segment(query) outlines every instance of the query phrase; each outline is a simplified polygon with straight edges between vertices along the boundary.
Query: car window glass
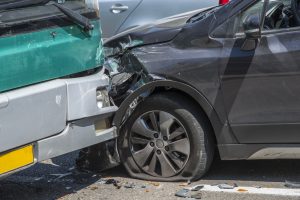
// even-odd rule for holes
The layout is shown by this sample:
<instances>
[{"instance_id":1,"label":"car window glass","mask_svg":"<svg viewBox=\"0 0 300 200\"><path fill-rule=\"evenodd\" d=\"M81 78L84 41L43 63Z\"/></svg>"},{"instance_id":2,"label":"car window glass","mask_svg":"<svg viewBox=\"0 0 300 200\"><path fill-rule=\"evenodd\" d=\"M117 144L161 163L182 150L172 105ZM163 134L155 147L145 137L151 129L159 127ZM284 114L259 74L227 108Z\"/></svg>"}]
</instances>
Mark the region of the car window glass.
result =
<instances>
[{"instance_id":1,"label":"car window glass","mask_svg":"<svg viewBox=\"0 0 300 200\"><path fill-rule=\"evenodd\" d=\"M294 0L269 0L269 3L267 7L266 13L264 17L264 24L261 31L266 31L284 29L300 26L300 5L300 1ZM212 37L226 37L228 38L233 37L237 34L243 33L247 30L253 30L259 28L261 20L262 11L263 11L264 0L258 0L253 4L227 20L221 25L215 29L212 33ZM298 2L299 8L293 8L292 3Z\"/></svg>"},{"instance_id":2,"label":"car window glass","mask_svg":"<svg viewBox=\"0 0 300 200\"><path fill-rule=\"evenodd\" d=\"M264 21L263 30L272 30L288 28L298 26L294 21L294 14L291 8L291 2L294 0L270 0L264 17ZM257 28L257 23L261 21L261 16L264 0L257 2L237 16L238 24L237 33L241 33L245 32L245 29L251 30Z\"/></svg>"},{"instance_id":3,"label":"car window glass","mask_svg":"<svg viewBox=\"0 0 300 200\"><path fill-rule=\"evenodd\" d=\"M237 32L241 33L247 30L249 30L259 28L259 23L261 20L261 13L262 15L264 1L262 0L260 0L250 7L236 16L237 26L236 28ZM248 25L246 25L246 22L248 22Z\"/></svg>"},{"instance_id":4,"label":"car window glass","mask_svg":"<svg viewBox=\"0 0 300 200\"><path fill-rule=\"evenodd\" d=\"M214 37L224 37L228 38L233 37L237 33L243 33L245 30L243 23L249 16L255 16L257 17L256 21L260 21L260 19L263 7L263 0L258 0L260 1L257 1L245 10L240 12L236 15L228 19L222 24L213 31L211 35Z\"/></svg>"}]
</instances>

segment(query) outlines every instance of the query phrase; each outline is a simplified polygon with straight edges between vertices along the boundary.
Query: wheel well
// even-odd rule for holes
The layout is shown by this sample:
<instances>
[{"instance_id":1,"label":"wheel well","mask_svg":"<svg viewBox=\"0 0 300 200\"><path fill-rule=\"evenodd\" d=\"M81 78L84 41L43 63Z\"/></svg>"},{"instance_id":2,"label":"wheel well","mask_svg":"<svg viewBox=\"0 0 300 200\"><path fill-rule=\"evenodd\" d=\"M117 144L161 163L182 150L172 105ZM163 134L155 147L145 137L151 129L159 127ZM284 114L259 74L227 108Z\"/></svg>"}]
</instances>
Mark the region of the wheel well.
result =
<instances>
[{"instance_id":1,"label":"wheel well","mask_svg":"<svg viewBox=\"0 0 300 200\"><path fill-rule=\"evenodd\" d=\"M156 87L151 94L152 95L154 95L158 93L165 92L173 92L177 93L182 96L189 99L199 110L201 112L205 115L206 118L209 123L210 130L211 130L214 142L214 144L217 144L217 141L215 132L213 127L211 121L205 112L200 104L189 94L183 91L176 88L164 87Z\"/></svg>"}]
</instances>

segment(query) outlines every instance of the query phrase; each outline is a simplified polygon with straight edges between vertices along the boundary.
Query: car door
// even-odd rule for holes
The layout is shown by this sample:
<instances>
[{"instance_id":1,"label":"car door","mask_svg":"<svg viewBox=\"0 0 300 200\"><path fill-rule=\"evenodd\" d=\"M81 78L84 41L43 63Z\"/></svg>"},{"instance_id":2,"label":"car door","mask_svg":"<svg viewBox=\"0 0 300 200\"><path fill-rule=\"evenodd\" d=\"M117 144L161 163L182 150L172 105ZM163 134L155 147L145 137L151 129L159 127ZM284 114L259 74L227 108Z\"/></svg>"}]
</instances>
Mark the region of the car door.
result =
<instances>
[{"instance_id":1,"label":"car door","mask_svg":"<svg viewBox=\"0 0 300 200\"><path fill-rule=\"evenodd\" d=\"M208 7L212 6L216 6L219 4L219 0L163 0L143 0L139 6L132 13L125 21L117 32L121 32L134 27L151 23L156 20L178 14L190 11Z\"/></svg>"},{"instance_id":2,"label":"car door","mask_svg":"<svg viewBox=\"0 0 300 200\"><path fill-rule=\"evenodd\" d=\"M263 30L261 37L257 42L256 48L252 49L244 49L245 41L245 36L226 39L224 43L223 56L223 64L220 70L220 77L222 90L224 98L224 102L228 117L228 121L239 142L244 143L300 143L300 137L299 133L300 127L300 28L298 27Z\"/></svg>"},{"instance_id":3,"label":"car door","mask_svg":"<svg viewBox=\"0 0 300 200\"><path fill-rule=\"evenodd\" d=\"M117 31L126 19L135 9L140 3L143 0L99 0L100 14L102 28L103 34L103 38L107 38L111 37L116 34Z\"/></svg>"}]
</instances>

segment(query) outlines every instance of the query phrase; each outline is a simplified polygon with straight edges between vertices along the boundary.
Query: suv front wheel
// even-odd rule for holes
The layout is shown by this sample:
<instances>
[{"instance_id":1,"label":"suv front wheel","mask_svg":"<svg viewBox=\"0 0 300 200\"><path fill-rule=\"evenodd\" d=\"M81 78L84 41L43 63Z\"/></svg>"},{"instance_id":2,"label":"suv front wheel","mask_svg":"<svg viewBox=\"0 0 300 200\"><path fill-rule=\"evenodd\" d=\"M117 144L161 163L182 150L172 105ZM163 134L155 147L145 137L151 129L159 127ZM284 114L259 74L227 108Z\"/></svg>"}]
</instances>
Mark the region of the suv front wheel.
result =
<instances>
[{"instance_id":1,"label":"suv front wheel","mask_svg":"<svg viewBox=\"0 0 300 200\"><path fill-rule=\"evenodd\" d=\"M184 96L174 92L166 92L158 94L154 94L138 105L128 120L122 128L120 132L120 136L118 140L118 147L120 158L130 175L136 178L161 181L172 181L195 180L201 178L208 170L212 162L214 154L214 143L211 130L208 119L198 106L192 101Z\"/></svg>"}]
</instances>

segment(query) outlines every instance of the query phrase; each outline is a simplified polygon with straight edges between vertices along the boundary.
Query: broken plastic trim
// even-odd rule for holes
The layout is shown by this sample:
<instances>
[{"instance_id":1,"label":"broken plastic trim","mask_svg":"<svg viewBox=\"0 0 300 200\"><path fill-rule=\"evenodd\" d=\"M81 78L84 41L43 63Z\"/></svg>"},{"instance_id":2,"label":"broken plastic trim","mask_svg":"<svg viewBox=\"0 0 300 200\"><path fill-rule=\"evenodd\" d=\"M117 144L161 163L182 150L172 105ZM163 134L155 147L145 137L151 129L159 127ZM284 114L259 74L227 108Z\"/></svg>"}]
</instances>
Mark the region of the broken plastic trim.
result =
<instances>
[{"instance_id":1,"label":"broken plastic trim","mask_svg":"<svg viewBox=\"0 0 300 200\"><path fill-rule=\"evenodd\" d=\"M136 90L149 83L158 80L165 79L148 73L146 69L135 54L125 45L121 44L123 46L115 48L122 48L122 52L114 56L107 57L104 66L111 74L111 88L109 92L109 95L113 100L116 105L119 106L123 103L125 99L135 92ZM124 115L122 121L122 125L131 114L135 108L142 100L150 95L153 91L146 91L131 101Z\"/></svg>"}]
</instances>

